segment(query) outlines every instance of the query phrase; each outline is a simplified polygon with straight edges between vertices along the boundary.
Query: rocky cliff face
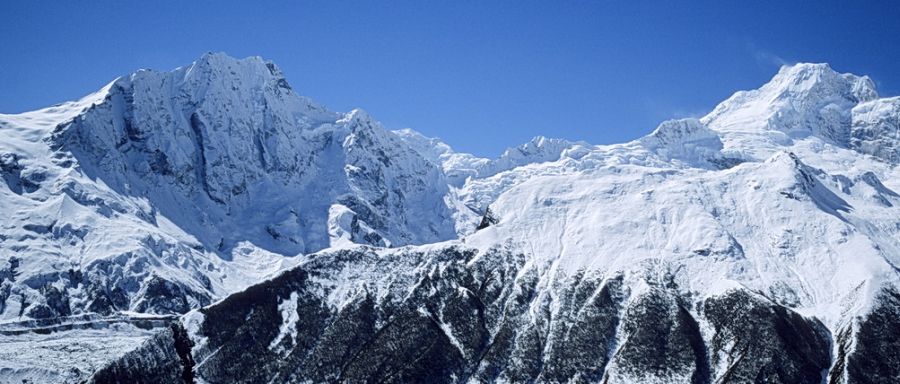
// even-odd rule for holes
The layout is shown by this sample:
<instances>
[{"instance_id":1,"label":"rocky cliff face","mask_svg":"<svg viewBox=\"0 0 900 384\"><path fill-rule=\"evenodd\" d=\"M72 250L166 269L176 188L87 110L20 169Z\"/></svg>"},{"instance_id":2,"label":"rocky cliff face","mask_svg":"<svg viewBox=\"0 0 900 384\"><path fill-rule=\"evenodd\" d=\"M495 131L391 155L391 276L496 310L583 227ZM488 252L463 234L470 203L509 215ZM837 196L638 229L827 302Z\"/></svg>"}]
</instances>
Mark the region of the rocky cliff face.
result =
<instances>
[{"instance_id":1,"label":"rocky cliff face","mask_svg":"<svg viewBox=\"0 0 900 384\"><path fill-rule=\"evenodd\" d=\"M256 58L238 60L210 53L189 66L169 72L141 71L117 80L85 99L19 115L0 115L0 210L10 218L0 226L0 315L0 377L44 381L147 382L313 382L350 381L692 383L859 383L896 381L900 278L900 210L896 98L879 98L869 78L835 72L825 64L787 66L759 90L737 92L704 118L667 121L643 138L628 143L600 146L539 137L492 160L454 152L448 145L410 130L388 131L361 110L337 114L295 93L275 65ZM23 346L57 356L76 371L37 366L32 355L12 351ZM185 314L177 320L147 319L148 314ZM63 334L84 352L73 352L55 336Z\"/></svg>"},{"instance_id":2,"label":"rocky cliff face","mask_svg":"<svg viewBox=\"0 0 900 384\"><path fill-rule=\"evenodd\" d=\"M836 341L840 356L832 360L833 341L826 325L747 289L734 289L703 299L687 297L671 276L602 275L586 270L543 287L540 272L527 263L527 256L499 248L484 251L451 245L428 250L382 251L363 248L317 254L307 264L185 317L182 322L194 343L191 371L207 382L369 382L478 382L733 383L821 383L827 375L833 383L888 383L896 381L894 337L883 337L899 327L896 291L885 290L872 313L852 322L857 336ZM131 364L135 367L93 377L97 383L122 380L149 369L163 371L183 360L173 353L162 354L155 351L172 347L174 340L157 336L131 355L159 356L152 362L131 363L129 355L111 366L119 368Z\"/></svg>"},{"instance_id":3,"label":"rocky cliff face","mask_svg":"<svg viewBox=\"0 0 900 384\"><path fill-rule=\"evenodd\" d=\"M359 109L347 114L333 113L294 93L275 65L256 58L236 60L220 54L208 54L189 67L170 72L141 71L112 83L103 100L69 123L58 127L52 142L61 149L71 151L89 177L99 178L119 193L146 198L163 215L199 239L207 249L228 254L239 241L249 241L269 251L290 255L312 252L332 245L328 234L329 212L334 204L349 208L358 227L353 235L362 242L382 246L432 242L456 237L454 223L449 219L451 212L442 200L449 190L440 169L427 161Z\"/></svg>"},{"instance_id":4,"label":"rocky cliff face","mask_svg":"<svg viewBox=\"0 0 900 384\"><path fill-rule=\"evenodd\" d=\"M894 97L885 99L879 99L857 105L852 111L852 121L850 143L850 147L863 153L870 154L893 164L900 164L900 112L900 98Z\"/></svg>"},{"instance_id":5,"label":"rocky cliff face","mask_svg":"<svg viewBox=\"0 0 900 384\"><path fill-rule=\"evenodd\" d=\"M444 202L450 190L440 167L428 161L360 110L340 115L295 94L275 65L256 58L237 60L221 54L206 54L190 66L169 72L141 71L116 80L99 92L75 103L1 119L6 137L2 148L5 209L11 218L2 231L4 257L0 266L8 275L0 299L3 318L65 316L89 312L108 313L125 310L155 313L181 313L207 304L292 263L290 257L345 243L391 246L427 243L455 238L457 206Z\"/></svg>"}]
</instances>

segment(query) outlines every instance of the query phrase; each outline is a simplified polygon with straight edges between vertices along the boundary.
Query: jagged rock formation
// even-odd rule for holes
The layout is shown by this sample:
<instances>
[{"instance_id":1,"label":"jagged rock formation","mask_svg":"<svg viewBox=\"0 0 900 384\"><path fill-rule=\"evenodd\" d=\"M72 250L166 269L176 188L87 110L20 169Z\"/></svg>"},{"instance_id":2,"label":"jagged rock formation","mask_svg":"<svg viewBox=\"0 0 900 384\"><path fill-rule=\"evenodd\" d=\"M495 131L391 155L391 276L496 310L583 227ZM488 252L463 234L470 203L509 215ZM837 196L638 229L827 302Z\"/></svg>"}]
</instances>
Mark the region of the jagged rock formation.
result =
<instances>
[{"instance_id":1,"label":"jagged rock formation","mask_svg":"<svg viewBox=\"0 0 900 384\"><path fill-rule=\"evenodd\" d=\"M183 318L193 342L193 373L210 382L345 382L368 381L399 382L422 381L436 382L503 381L634 383L638 382L695 383L724 382L820 383L832 364L830 331L819 321L799 314L756 293L737 288L693 303L684 296L670 274L656 281L640 276L621 275L603 276L585 270L545 288L535 267L527 264L526 256L498 248L485 251L451 246L425 251L377 251L363 248L318 254L307 264ZM849 373L832 372L835 382L890 382L896 379L894 340L887 336L898 327L896 293L884 292L892 302L880 307L858 324L857 346L845 358ZM168 330L111 366L127 366L134 355L160 356L153 363L141 362L117 376L94 376L96 382L106 382L155 369L177 371L179 356L156 352L171 345Z\"/></svg>"},{"instance_id":2,"label":"jagged rock formation","mask_svg":"<svg viewBox=\"0 0 900 384\"><path fill-rule=\"evenodd\" d=\"M875 156L894 164L900 163L900 149L898 145L900 141L900 105L900 96L886 99L879 99L857 105L851 112L852 120L850 139L850 147L862 152Z\"/></svg>"},{"instance_id":3,"label":"jagged rock formation","mask_svg":"<svg viewBox=\"0 0 900 384\"><path fill-rule=\"evenodd\" d=\"M294 93L275 65L256 58L236 60L221 54L207 54L192 65L169 72L142 71L117 79L98 93L78 102L26 114L0 118L3 131L7 132L0 155L5 184L3 210L11 215L2 232L3 263L18 273L5 280L2 318L63 316L87 312L110 313L123 310L156 313L183 313L226 295L292 263L288 257L348 242L387 246L425 243L456 238L455 207L444 202L450 189L441 170L359 110L346 114L333 113Z\"/></svg>"},{"instance_id":4,"label":"jagged rock formation","mask_svg":"<svg viewBox=\"0 0 900 384\"><path fill-rule=\"evenodd\" d=\"M334 113L295 93L275 65L256 58L238 60L211 53L187 67L168 72L138 71L79 101L19 115L0 115L0 210L11 218L0 228L0 317L8 344L59 351L60 345L36 336L42 321L96 349L91 335L110 317L188 313L175 322L136 329L116 326L108 336L125 335L143 343L115 344L100 362L71 359L79 371L40 370L19 359L0 367L0 377L53 381L266 382L341 381L695 383L896 383L900 321L900 179L897 98L880 98L869 78L835 72L825 64L788 65L759 90L738 92L702 118L667 121L642 139L602 147L539 137L492 160L454 152L448 145L410 130L388 131L363 112Z\"/></svg>"}]
</instances>

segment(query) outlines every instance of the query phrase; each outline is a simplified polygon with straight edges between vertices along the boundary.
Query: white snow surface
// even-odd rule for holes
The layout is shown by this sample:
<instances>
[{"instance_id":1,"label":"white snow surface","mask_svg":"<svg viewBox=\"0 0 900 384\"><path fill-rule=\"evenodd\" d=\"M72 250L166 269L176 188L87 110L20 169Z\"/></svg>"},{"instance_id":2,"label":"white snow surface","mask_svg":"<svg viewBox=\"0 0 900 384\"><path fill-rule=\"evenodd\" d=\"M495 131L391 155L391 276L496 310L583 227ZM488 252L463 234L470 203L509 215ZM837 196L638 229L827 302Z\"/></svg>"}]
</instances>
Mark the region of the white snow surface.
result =
<instances>
[{"instance_id":1,"label":"white snow surface","mask_svg":"<svg viewBox=\"0 0 900 384\"><path fill-rule=\"evenodd\" d=\"M291 345L294 345L298 333L297 326L299 319L299 313L297 312L299 296L297 292L292 292L289 298L284 299L279 303L278 308L282 319L282 323L279 328L279 334L270 342L268 349L275 350L279 353L283 353L286 351L282 343L286 337L290 337Z\"/></svg>"},{"instance_id":2,"label":"white snow surface","mask_svg":"<svg viewBox=\"0 0 900 384\"><path fill-rule=\"evenodd\" d=\"M76 383L85 382L93 372L126 353L137 348L153 334L156 330L145 330L128 324L115 324L107 329L80 329L54 332L44 335L34 333L12 336L0 335L0 383Z\"/></svg>"},{"instance_id":3,"label":"white snow surface","mask_svg":"<svg viewBox=\"0 0 900 384\"><path fill-rule=\"evenodd\" d=\"M785 65L771 81L756 90L738 92L703 118L666 121L645 137L622 144L598 145L539 137L492 160L452 151L449 145L411 130L388 131L361 110L338 114L293 93L275 66L256 57L240 60L212 53L187 67L168 72L142 71L119 79L82 100L20 115L0 115L0 153L6 183L0 183L0 210L9 218L0 223L0 268L14 256L20 260L15 283L3 282L28 303L43 301L37 287L58 282L65 271L107 262L109 279L138 286L151 276L163 276L217 299L297 264L301 254L359 243L384 247L411 245L426 250L459 244L484 250L503 244L527 255L529 267L539 269L543 288L580 270L645 277L665 273L674 274L683 292L701 298L742 286L824 321L830 328L866 310L872 292L886 285L897 285L900 262L900 122L899 98L880 98L869 78L836 72L824 64ZM343 306L341 294L368 280L375 288L389 276L361 269L328 299ZM474 229L488 206L499 222L475 233ZM21 306L11 299L0 317L21 320ZM71 288L74 303L87 298Z\"/></svg>"},{"instance_id":4,"label":"white snow surface","mask_svg":"<svg viewBox=\"0 0 900 384\"><path fill-rule=\"evenodd\" d=\"M295 94L274 65L256 57L238 60L222 54L206 54L193 64L167 72L142 70L118 79L81 100L17 115L0 115L0 167L0 211L6 218L0 225L0 276L8 305L0 305L0 321L24 320L46 301L40 289L50 284L70 295L73 314L86 312L97 299L73 278L73 272L84 272L86 280L125 292L127 304L117 310L162 311L141 297L153 279L173 282L214 301L298 263L296 256L331 246L329 207L343 205L349 240L382 246L426 243L456 238L460 205L447 200L451 190L440 168L429 162L361 110L338 114ZM203 304L188 296L191 309Z\"/></svg>"},{"instance_id":5,"label":"white snow surface","mask_svg":"<svg viewBox=\"0 0 900 384\"><path fill-rule=\"evenodd\" d=\"M860 304L850 294L875 291L885 284L897 285L900 262L900 176L896 160L880 155L898 149L896 98L878 99L870 79L836 72L823 64L799 64L783 68L773 80L758 90L737 93L701 119L665 122L650 135L631 143L592 147L552 162L530 164L465 184L461 196L476 206L489 205L500 223L467 237L466 245L483 247L509 240L554 275L566 276L583 269L640 274L662 268L674 273L684 291L703 298L739 285L810 315L815 315L832 326L846 319L846 303ZM867 137L856 134L863 129L883 132Z\"/></svg>"}]
</instances>

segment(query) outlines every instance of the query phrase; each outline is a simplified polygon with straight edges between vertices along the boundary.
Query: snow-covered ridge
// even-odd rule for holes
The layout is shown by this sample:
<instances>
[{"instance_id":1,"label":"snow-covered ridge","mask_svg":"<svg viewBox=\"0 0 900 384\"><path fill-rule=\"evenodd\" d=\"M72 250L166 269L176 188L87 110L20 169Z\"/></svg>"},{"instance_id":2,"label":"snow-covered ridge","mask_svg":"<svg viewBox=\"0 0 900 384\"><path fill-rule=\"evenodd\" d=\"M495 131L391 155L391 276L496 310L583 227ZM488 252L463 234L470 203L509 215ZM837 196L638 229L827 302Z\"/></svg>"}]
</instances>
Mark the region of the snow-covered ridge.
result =
<instances>
[{"instance_id":1,"label":"snow-covered ridge","mask_svg":"<svg viewBox=\"0 0 900 384\"><path fill-rule=\"evenodd\" d=\"M427 243L456 237L460 205L448 200L449 186L441 169L423 158L361 110L337 114L295 93L275 65L256 57L238 60L222 54L206 54L191 65L166 72L144 70L119 78L85 99L19 115L0 115L2 180L0 208L9 218L0 229L1 318L14 319L116 311L182 312L205 304L296 263L291 257L331 246L344 232L351 241L384 246ZM340 211L341 220L330 215Z\"/></svg>"},{"instance_id":2,"label":"snow-covered ridge","mask_svg":"<svg viewBox=\"0 0 900 384\"><path fill-rule=\"evenodd\" d=\"M711 128L724 134L725 151L736 157L760 160L770 155L780 147L809 136L814 136L838 146L857 149L867 145L859 142L871 140L860 136L860 127L852 128L853 109L857 104L880 100L873 81L869 77L838 73L825 64L812 64L803 63L790 66L784 66L772 80L757 90L737 92L700 120ZM896 147L895 142L885 144Z\"/></svg>"},{"instance_id":3,"label":"snow-covered ridge","mask_svg":"<svg viewBox=\"0 0 900 384\"><path fill-rule=\"evenodd\" d=\"M113 312L182 313L208 304L292 268L315 264L314 252L327 249L352 250L360 244L378 247L380 265L407 268L402 256L410 252L439 253L462 245L476 253L473 261L497 248L521 258L521 271L535 281L533 308L553 307L563 283L585 273L605 281L621 275L627 301L649 292L646 285L664 275L680 298L708 298L740 288L820 320L834 333L868 311L879 290L900 283L900 100L878 97L870 78L838 73L822 63L787 66L758 90L738 92L703 118L666 121L642 138L622 144L599 145L538 137L491 160L453 151L449 145L411 130L389 131L361 109L339 114L297 94L276 66L259 58L235 59L222 54L207 54L191 65L166 72L143 70L120 78L82 100L18 115L0 115L0 211L10 219L0 225L0 319L8 321ZM353 279L318 282L334 289L325 300L336 309L353 300L354 291L395 296L391 271L376 276L359 264ZM295 337L289 297L281 306L284 344ZM489 208L493 220L475 230Z\"/></svg>"},{"instance_id":4,"label":"snow-covered ridge","mask_svg":"<svg viewBox=\"0 0 900 384\"><path fill-rule=\"evenodd\" d=\"M466 153L455 152L449 145L436 138L430 138L408 128L392 131L427 159L441 166L449 178L451 185L458 187L463 186L468 178L477 179L489 177L501 172L530 164L556 161L565 156L567 151L576 147L589 146L583 142L573 142L561 139L550 138L539 136L524 144L506 149L497 159L482 158Z\"/></svg>"},{"instance_id":5,"label":"snow-covered ridge","mask_svg":"<svg viewBox=\"0 0 900 384\"><path fill-rule=\"evenodd\" d=\"M413 208L406 199L419 200L432 211L446 190L440 171L403 146L360 109L345 115L332 112L294 93L274 65L257 58L235 60L220 54L208 54L191 66L171 72L141 71L114 84L106 101L58 132L55 143L85 159L83 169L102 177L110 185L149 198L182 228L191 228L202 243L225 252L237 241L246 239L269 250L285 254L315 251L330 245L324 230L329 205L337 203L350 207L380 233L372 244L396 244L419 243L445 239L456 234L452 224L442 220L441 212L430 222L412 222L421 216L388 208L399 203ZM385 197L384 190L399 192Z\"/></svg>"}]
</instances>

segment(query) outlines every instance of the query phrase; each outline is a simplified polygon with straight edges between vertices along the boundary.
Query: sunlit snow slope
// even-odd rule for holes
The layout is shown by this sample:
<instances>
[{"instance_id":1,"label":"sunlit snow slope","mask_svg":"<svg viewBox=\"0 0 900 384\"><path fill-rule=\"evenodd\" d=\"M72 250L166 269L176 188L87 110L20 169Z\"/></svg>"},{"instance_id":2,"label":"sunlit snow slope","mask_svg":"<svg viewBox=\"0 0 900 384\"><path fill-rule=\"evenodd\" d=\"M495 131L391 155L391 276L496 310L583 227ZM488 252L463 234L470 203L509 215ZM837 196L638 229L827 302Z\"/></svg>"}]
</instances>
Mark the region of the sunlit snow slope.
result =
<instances>
[{"instance_id":1,"label":"sunlit snow slope","mask_svg":"<svg viewBox=\"0 0 900 384\"><path fill-rule=\"evenodd\" d=\"M455 206L445 200L451 192L443 172L359 110L344 114L331 112L294 93L275 66L258 58L236 60L221 54L207 54L192 65L169 72L140 71L114 81L95 94L76 102L18 115L0 115L3 184L0 208L8 217L0 231L6 284L0 312L7 319L118 311L183 312L258 280L292 263L291 257L347 242L387 246L424 243L456 238ZM39 291L58 290L67 303L45 303Z\"/></svg>"},{"instance_id":2,"label":"sunlit snow slope","mask_svg":"<svg viewBox=\"0 0 900 384\"><path fill-rule=\"evenodd\" d=\"M499 381L714 382L859 382L860 372L871 370L874 383L898 378L897 335L878 338L900 328L900 98L879 98L870 78L837 73L825 64L787 65L762 88L736 93L703 118L666 121L646 136L632 142L600 146L539 137L492 160L455 152L445 143L410 130L388 131L361 110L338 114L294 93L275 66L256 57L240 60L209 53L190 66L168 72L142 71L118 79L83 100L18 115L0 115L0 212L8 216L0 228L0 318L10 324L88 314L182 313L225 299L188 315L95 375L94 381L119 380L150 374L221 382L371 380ZM8 373L28 377L36 373L18 362Z\"/></svg>"}]
</instances>

